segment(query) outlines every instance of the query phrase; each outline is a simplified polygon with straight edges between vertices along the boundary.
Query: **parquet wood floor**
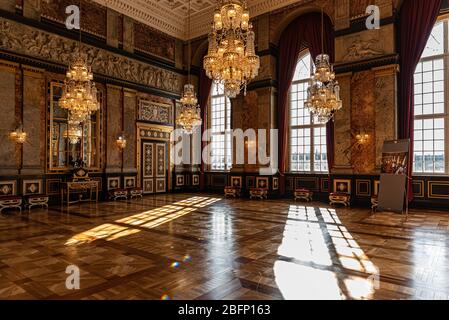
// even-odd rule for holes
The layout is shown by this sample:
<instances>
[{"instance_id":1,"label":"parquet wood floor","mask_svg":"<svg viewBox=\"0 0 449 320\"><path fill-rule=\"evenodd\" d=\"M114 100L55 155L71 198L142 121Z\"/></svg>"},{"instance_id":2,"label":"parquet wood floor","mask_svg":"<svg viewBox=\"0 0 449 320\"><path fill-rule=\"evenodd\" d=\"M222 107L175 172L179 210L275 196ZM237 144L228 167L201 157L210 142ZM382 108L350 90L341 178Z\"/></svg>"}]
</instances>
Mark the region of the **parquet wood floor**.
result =
<instances>
[{"instance_id":1,"label":"parquet wood floor","mask_svg":"<svg viewBox=\"0 0 449 320\"><path fill-rule=\"evenodd\" d=\"M412 211L407 221L400 215L388 213L371 214L368 209L333 208L321 203L304 204L287 200L257 201L226 199L218 195L202 194L172 194L147 197L142 200L136 200L76 205L67 210L58 206L45 210L35 210L30 214L7 212L0 216L0 299L449 299L449 212L427 211L418 210ZM66 289L66 268L70 265L78 266L81 274L79 291Z\"/></svg>"}]
</instances>

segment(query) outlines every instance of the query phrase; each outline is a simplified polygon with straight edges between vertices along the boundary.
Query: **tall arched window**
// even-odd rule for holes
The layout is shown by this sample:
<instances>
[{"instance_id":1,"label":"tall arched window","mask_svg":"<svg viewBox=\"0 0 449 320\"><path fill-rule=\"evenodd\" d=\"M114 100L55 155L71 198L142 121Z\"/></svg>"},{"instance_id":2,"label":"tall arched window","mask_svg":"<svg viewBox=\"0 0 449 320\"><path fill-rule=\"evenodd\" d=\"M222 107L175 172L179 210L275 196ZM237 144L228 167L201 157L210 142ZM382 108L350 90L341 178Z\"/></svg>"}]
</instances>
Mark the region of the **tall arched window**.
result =
<instances>
[{"instance_id":1,"label":"tall arched window","mask_svg":"<svg viewBox=\"0 0 449 320\"><path fill-rule=\"evenodd\" d=\"M212 146L210 166L210 170L215 171L229 171L232 166L232 135L230 130L231 128L231 103L229 98L225 96L223 85L213 84L212 88L210 108L210 128L212 132L211 142Z\"/></svg>"},{"instance_id":2,"label":"tall arched window","mask_svg":"<svg viewBox=\"0 0 449 320\"><path fill-rule=\"evenodd\" d=\"M429 39L424 52L415 72L414 81L415 102L414 109L415 118L414 127L414 173L429 173L440 174L449 173L448 155L449 149L445 145L449 138L449 104L445 97L449 84L449 50L448 43L449 39L448 24L448 20L443 21L439 21L435 26Z\"/></svg>"},{"instance_id":3,"label":"tall arched window","mask_svg":"<svg viewBox=\"0 0 449 320\"><path fill-rule=\"evenodd\" d=\"M307 98L307 91L309 80L314 69L314 65L310 54L307 50L301 57L298 62L290 91L290 141L289 145L290 155L290 172L314 172L321 173L328 172L326 140L326 124L318 121L315 117L311 116L310 112L304 107L304 103Z\"/></svg>"}]
</instances>

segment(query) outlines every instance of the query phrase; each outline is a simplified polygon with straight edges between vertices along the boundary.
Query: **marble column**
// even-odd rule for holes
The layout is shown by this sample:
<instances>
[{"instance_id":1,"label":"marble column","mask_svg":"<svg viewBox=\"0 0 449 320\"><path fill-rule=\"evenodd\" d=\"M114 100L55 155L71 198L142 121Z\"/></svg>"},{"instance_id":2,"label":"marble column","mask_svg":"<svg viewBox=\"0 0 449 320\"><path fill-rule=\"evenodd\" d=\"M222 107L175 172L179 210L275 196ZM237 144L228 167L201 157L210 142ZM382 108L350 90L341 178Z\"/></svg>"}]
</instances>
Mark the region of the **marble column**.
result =
<instances>
[{"instance_id":1,"label":"marble column","mask_svg":"<svg viewBox=\"0 0 449 320\"><path fill-rule=\"evenodd\" d=\"M133 19L127 16L123 16L123 49L128 52L133 53L134 51L134 24Z\"/></svg>"},{"instance_id":2,"label":"marble column","mask_svg":"<svg viewBox=\"0 0 449 320\"><path fill-rule=\"evenodd\" d=\"M117 139L122 132L122 89L123 88L111 85L107 85L107 125L106 132L107 130L106 147L106 173L119 173L122 169L122 154L116 143Z\"/></svg>"},{"instance_id":3,"label":"marble column","mask_svg":"<svg viewBox=\"0 0 449 320\"><path fill-rule=\"evenodd\" d=\"M124 88L124 96L123 109L124 107L123 122L124 126L123 129L127 142L127 146L124 151L123 158L123 171L127 173L137 173L137 168L136 141L136 120L137 116L136 112L137 108L137 92L133 90Z\"/></svg>"},{"instance_id":4,"label":"marble column","mask_svg":"<svg viewBox=\"0 0 449 320\"><path fill-rule=\"evenodd\" d=\"M119 35L118 31L119 23L118 24L119 15L117 12L108 8L107 11L107 43L108 45L113 47L118 48L119 44Z\"/></svg>"},{"instance_id":5,"label":"marble column","mask_svg":"<svg viewBox=\"0 0 449 320\"><path fill-rule=\"evenodd\" d=\"M23 16L34 20L40 20L41 16L41 1L43 0L23 0Z\"/></svg>"},{"instance_id":6,"label":"marble column","mask_svg":"<svg viewBox=\"0 0 449 320\"><path fill-rule=\"evenodd\" d=\"M351 83L352 73L345 73L343 74L338 74L337 79L341 88L341 97L343 104L343 109L336 113L334 121L335 121L335 142L334 167L332 171L333 174L352 174L351 157L351 104Z\"/></svg>"},{"instance_id":7,"label":"marble column","mask_svg":"<svg viewBox=\"0 0 449 320\"><path fill-rule=\"evenodd\" d=\"M46 128L45 115L45 83L44 70L27 66L22 66L23 70L23 123L24 131L28 134L27 141L23 146L22 174L43 174L45 171L45 155L46 143L45 132Z\"/></svg>"},{"instance_id":8,"label":"marble column","mask_svg":"<svg viewBox=\"0 0 449 320\"><path fill-rule=\"evenodd\" d=\"M376 136L375 145L376 155L375 166L377 171L381 170L382 150L384 141L397 139L397 75L399 68L397 64L374 68L373 70L375 74L375 104L376 108L375 113L375 128Z\"/></svg>"},{"instance_id":9,"label":"marble column","mask_svg":"<svg viewBox=\"0 0 449 320\"><path fill-rule=\"evenodd\" d=\"M16 119L15 105L16 87L16 71L19 66L14 63L0 60L0 111L2 115L0 119L1 136L0 143L0 175L18 175L18 170L15 155L16 146L15 143L8 139L9 132L15 129Z\"/></svg>"},{"instance_id":10,"label":"marble column","mask_svg":"<svg viewBox=\"0 0 449 320\"><path fill-rule=\"evenodd\" d=\"M16 0L1 0L0 3L0 9L3 10L14 13L15 12Z\"/></svg>"}]
</instances>

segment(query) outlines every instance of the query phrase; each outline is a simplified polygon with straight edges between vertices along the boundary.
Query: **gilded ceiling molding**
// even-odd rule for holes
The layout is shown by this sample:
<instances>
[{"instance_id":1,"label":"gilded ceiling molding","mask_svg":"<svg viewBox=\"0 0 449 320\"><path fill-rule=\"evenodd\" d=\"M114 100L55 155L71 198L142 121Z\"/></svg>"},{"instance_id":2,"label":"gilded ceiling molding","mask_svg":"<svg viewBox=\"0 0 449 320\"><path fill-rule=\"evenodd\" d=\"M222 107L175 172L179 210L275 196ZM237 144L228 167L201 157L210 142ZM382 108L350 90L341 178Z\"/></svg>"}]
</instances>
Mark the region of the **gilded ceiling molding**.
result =
<instances>
[{"instance_id":1,"label":"gilded ceiling molding","mask_svg":"<svg viewBox=\"0 0 449 320\"><path fill-rule=\"evenodd\" d=\"M142 0L128 1L130 0L93 0L102 5L110 8L135 19L167 34L182 40L187 40L186 28L187 22L187 17L185 5L174 7L170 1ZM209 32L213 14L216 4L216 0L204 0L201 4L192 3L193 10L191 32L191 38L195 38L206 34ZM248 4L251 15L253 17L291 5L300 5L306 3L313 2L313 0L248 0Z\"/></svg>"}]
</instances>

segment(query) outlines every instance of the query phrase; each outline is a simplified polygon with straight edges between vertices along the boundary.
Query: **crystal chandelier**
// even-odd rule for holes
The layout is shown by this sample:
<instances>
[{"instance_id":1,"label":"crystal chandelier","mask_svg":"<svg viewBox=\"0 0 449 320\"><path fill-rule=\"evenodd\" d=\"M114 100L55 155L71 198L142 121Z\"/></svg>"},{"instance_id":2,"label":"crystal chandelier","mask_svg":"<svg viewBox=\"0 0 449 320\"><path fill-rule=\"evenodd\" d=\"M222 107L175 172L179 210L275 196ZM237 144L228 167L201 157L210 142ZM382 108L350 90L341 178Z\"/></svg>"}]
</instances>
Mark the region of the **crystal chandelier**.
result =
<instances>
[{"instance_id":1,"label":"crystal chandelier","mask_svg":"<svg viewBox=\"0 0 449 320\"><path fill-rule=\"evenodd\" d=\"M247 6L246 0L219 0L219 6L215 12L212 30L209 35L209 44L208 53L204 59L204 68L208 77L219 83L224 85L225 94L230 98L235 98L243 87L246 95L246 89L248 82L257 76L260 65L260 60L255 51L255 35L252 25L249 21L249 13Z\"/></svg>"},{"instance_id":2,"label":"crystal chandelier","mask_svg":"<svg viewBox=\"0 0 449 320\"><path fill-rule=\"evenodd\" d=\"M59 102L59 106L63 109L67 109L72 117L73 120L79 120L80 123L86 120L90 119L91 114L99 110L100 106L97 97L97 90L93 80L93 74L90 66L88 66L87 57L81 53L81 27L79 30L79 43L77 51L73 56L67 72L62 96Z\"/></svg>"},{"instance_id":3,"label":"crystal chandelier","mask_svg":"<svg viewBox=\"0 0 449 320\"><path fill-rule=\"evenodd\" d=\"M195 128L201 126L202 122L201 111L198 105L198 100L196 96L194 87L191 83L190 71L191 55L191 43L189 39L188 48L189 53L188 62L188 84L184 85L184 90L182 98L180 100L182 107L181 111L176 120L176 124L182 127L185 133L192 134ZM189 5L188 32L190 37L190 6L191 4L189 0Z\"/></svg>"},{"instance_id":4,"label":"crystal chandelier","mask_svg":"<svg viewBox=\"0 0 449 320\"><path fill-rule=\"evenodd\" d=\"M73 61L70 65L66 75L66 79L62 96L59 101L59 105L61 108L69 110L70 114L81 122L88 119L91 114L99 110L100 106L97 97L97 89L93 81L93 74L90 67L88 67L86 59L82 57L79 52L78 55L74 57Z\"/></svg>"},{"instance_id":5,"label":"crystal chandelier","mask_svg":"<svg viewBox=\"0 0 449 320\"><path fill-rule=\"evenodd\" d=\"M342 102L340 98L340 87L337 81L335 81L335 74L333 70L333 67L330 63L329 55L325 54L321 54L317 56L315 64L316 70L309 83L309 87L307 91L307 99L305 103L305 107L308 108L312 116L317 117L319 122L327 122L334 118L335 113L342 108ZM322 10L322 50L324 50L324 14Z\"/></svg>"}]
</instances>

